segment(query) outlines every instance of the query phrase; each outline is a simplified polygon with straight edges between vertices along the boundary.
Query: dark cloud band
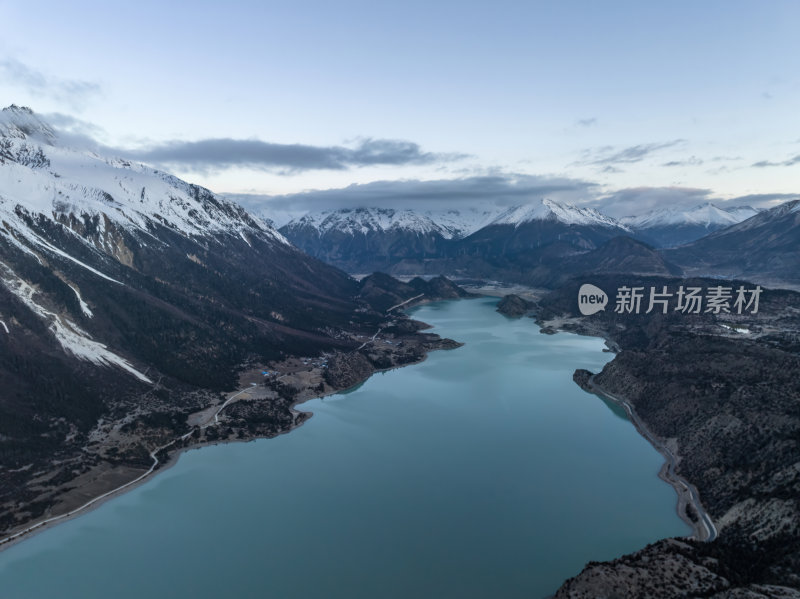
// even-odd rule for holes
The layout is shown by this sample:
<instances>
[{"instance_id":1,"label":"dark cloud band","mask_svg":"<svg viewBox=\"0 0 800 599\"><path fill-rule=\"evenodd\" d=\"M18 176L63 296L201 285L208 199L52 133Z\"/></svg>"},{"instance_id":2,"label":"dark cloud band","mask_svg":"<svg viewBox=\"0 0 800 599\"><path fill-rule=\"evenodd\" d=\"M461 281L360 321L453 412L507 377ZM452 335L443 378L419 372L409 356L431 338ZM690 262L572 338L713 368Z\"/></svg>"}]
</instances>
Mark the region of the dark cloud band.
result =
<instances>
[{"instance_id":1,"label":"dark cloud band","mask_svg":"<svg viewBox=\"0 0 800 599\"><path fill-rule=\"evenodd\" d=\"M193 141L173 141L142 150L129 151L125 154L141 161L198 171L219 170L234 167L240 167L293 172L309 170L343 170L348 168L378 165L421 165L452 161L467 157L462 154L443 154L423 152L418 144L409 141L380 139L363 139L354 147L270 143L258 140L243 140L222 138Z\"/></svg>"},{"instance_id":2,"label":"dark cloud band","mask_svg":"<svg viewBox=\"0 0 800 599\"><path fill-rule=\"evenodd\" d=\"M458 208L486 201L500 205L516 205L544 197L552 197L572 202L578 202L589 196L597 184L577 179L523 175L489 175L445 180L429 180L379 181L363 184L354 184L340 189L315 190L294 194L278 196L236 195L236 199L251 208L266 208L320 210L343 208L386 206L391 207L411 207L424 205L424 209L435 208Z\"/></svg>"}]
</instances>

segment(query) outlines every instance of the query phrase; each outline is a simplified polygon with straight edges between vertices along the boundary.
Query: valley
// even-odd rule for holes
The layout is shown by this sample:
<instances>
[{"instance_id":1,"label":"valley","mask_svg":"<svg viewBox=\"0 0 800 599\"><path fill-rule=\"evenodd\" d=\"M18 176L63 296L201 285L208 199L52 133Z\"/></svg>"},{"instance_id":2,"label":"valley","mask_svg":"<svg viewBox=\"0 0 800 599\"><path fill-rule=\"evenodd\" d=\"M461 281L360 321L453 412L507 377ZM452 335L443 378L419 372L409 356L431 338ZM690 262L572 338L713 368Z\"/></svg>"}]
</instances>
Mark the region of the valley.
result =
<instances>
[{"instance_id":1,"label":"valley","mask_svg":"<svg viewBox=\"0 0 800 599\"><path fill-rule=\"evenodd\" d=\"M354 389L375 373L422 362L431 351L461 347L460 341L439 337L403 311L433 301L502 294L499 311L512 318L533 316L544 334L565 331L604 338L616 357L597 372L578 369L574 380L588 391L626 408L641 432L668 459L661 475L679 491L678 514L695 528L694 538L666 539L608 562L591 562L561 587L556 597L630 596L789 597L798 585L798 521L798 342L797 247L800 200L759 211L743 206L723 209L709 203L690 210L662 210L635 218L613 219L594 209L543 198L493 210L416 211L366 207L306 215L280 228L212 192L145 165L68 144L53 127L29 109L11 105L0 114L0 370L5 392L0 398L0 540L5 548L41 529L70 518L144 482L186 449L279 436L302 425L309 417L297 404ZM588 282L610 290L626 285L661 286L764 285L759 313L622 314L612 308L581 318L575 300L579 285Z\"/></svg>"}]
</instances>

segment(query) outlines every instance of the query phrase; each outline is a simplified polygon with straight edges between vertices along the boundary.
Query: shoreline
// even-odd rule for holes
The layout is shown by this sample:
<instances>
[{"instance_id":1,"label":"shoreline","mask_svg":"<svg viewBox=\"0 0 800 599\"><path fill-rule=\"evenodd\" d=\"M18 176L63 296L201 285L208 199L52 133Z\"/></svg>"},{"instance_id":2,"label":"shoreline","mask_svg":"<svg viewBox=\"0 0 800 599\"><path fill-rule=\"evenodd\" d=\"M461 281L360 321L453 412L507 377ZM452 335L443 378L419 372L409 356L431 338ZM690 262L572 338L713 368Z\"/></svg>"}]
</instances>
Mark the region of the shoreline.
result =
<instances>
[{"instance_id":1,"label":"shoreline","mask_svg":"<svg viewBox=\"0 0 800 599\"><path fill-rule=\"evenodd\" d=\"M699 491L693 484L675 472L679 456L675 455L666 443L649 430L630 402L608 391L594 381L598 373L591 373L585 384L575 381L584 390L623 408L628 418L639 434L647 440L665 459L657 476L673 488L677 494L676 513L692 530L690 537L679 537L694 539L704 542L712 542L718 537L718 532L710 516L702 504ZM617 354L623 350L601 330L568 330L559 327L564 323L561 318L543 322L535 312L532 317L542 333L549 334L564 332L603 339L609 351ZM686 511L687 505L691 505L697 515L697 522L690 519Z\"/></svg>"},{"instance_id":2,"label":"shoreline","mask_svg":"<svg viewBox=\"0 0 800 599\"><path fill-rule=\"evenodd\" d=\"M654 435L640 418L631 404L627 401L607 391L594 381L596 374L591 375L583 388L622 407L638 432L664 457L664 462L657 476L674 488L678 497L676 508L677 515L692 529L693 533L691 537L702 542L713 542L718 536L717 530L710 516L700 501L698 489L684 478L676 473L677 458L662 440ZM687 505L691 505L697 515L697 521L692 521L689 517L686 510Z\"/></svg>"},{"instance_id":3,"label":"shoreline","mask_svg":"<svg viewBox=\"0 0 800 599\"><path fill-rule=\"evenodd\" d=\"M350 386L299 399L291 403L290 410L294 417L291 427L272 436L254 436L250 438L219 440L178 447L169 452L164 461L159 460L157 455L171 446L190 437L195 429L203 429L220 424L217 416L239 395L254 388L253 384L230 392L231 394L203 425L195 425L187 432L152 450L149 455L154 461L150 468L129 481L113 489L102 493L83 504L64 513L50 516L41 521L32 523L25 528L0 539L0 553L51 528L91 512L110 500L132 491L155 477L158 473L166 471L175 465L183 453L192 450L198 450L208 447L233 443L244 443L271 438L290 433L300 427L313 416L313 412L295 409L299 406L310 401L340 394L361 385L376 374L422 363L426 360L430 351L456 349L464 344L451 348L441 347L425 351L420 359L400 365L376 369L363 379ZM448 300L423 300L407 307L411 308L436 301L450 301ZM415 297L391 308L392 310L419 298ZM373 338L352 351L356 352L375 339ZM296 416L307 413L307 416L298 422ZM426 322L426 327L420 330L431 328Z\"/></svg>"}]
</instances>

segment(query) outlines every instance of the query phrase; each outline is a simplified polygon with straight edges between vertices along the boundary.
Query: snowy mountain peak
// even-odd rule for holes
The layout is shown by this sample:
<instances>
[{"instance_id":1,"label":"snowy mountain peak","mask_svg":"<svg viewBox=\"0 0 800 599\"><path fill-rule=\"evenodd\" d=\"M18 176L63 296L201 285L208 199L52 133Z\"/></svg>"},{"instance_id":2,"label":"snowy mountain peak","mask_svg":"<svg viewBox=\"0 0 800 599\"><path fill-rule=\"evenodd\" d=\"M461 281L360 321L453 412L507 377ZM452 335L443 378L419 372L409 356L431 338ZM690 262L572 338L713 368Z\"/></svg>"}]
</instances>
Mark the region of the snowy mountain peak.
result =
<instances>
[{"instance_id":1,"label":"snowy mountain peak","mask_svg":"<svg viewBox=\"0 0 800 599\"><path fill-rule=\"evenodd\" d=\"M348 208L318 212L310 212L303 216L292 220L281 228L285 230L307 227L317 231L319 236L335 230L352 235L357 233L364 235L371 232L410 232L420 234L436 234L445 239L457 239L465 237L491 222L502 210L490 205L474 205L457 208L428 209L419 211L410 209L399 209L372 207Z\"/></svg>"},{"instance_id":2,"label":"snowy mountain peak","mask_svg":"<svg viewBox=\"0 0 800 599\"><path fill-rule=\"evenodd\" d=\"M635 229L646 229L656 227L682 225L702 226L708 228L717 228L738 223L756 214L756 210L747 206L739 206L726 209L709 202L687 209L666 208L655 210L640 216L631 216L621 219L623 223Z\"/></svg>"},{"instance_id":3,"label":"snowy mountain peak","mask_svg":"<svg viewBox=\"0 0 800 599\"><path fill-rule=\"evenodd\" d=\"M57 138L56 130L28 108L13 105L0 111L0 216L5 222L5 227L15 229L18 235L27 236L26 218L39 216L62 223L97 221L106 229L119 228L150 236L156 227L165 227L188 237L225 233L241 237L244 232L266 235L282 243L289 243L270 226L252 217L238 205L218 197L208 190L142 164L53 143ZM92 242L99 250L108 251L98 238ZM72 232L80 237L80 225Z\"/></svg>"},{"instance_id":4,"label":"snowy mountain peak","mask_svg":"<svg viewBox=\"0 0 800 599\"><path fill-rule=\"evenodd\" d=\"M749 229L755 229L771 225L771 223L778 221L789 215L796 213L800 213L800 200L790 200L768 209L756 212L757 218L747 218L725 230L725 232L730 232L745 231Z\"/></svg>"},{"instance_id":5,"label":"snowy mountain peak","mask_svg":"<svg viewBox=\"0 0 800 599\"><path fill-rule=\"evenodd\" d=\"M513 207L502 213L489 224L494 225L511 225L518 227L525 223L540 220L556 221L570 225L581 225L611 227L629 230L626 226L614 219L602 214L595 209L580 207L569 204L564 204L548 199L541 199L540 201L530 204Z\"/></svg>"},{"instance_id":6,"label":"snowy mountain peak","mask_svg":"<svg viewBox=\"0 0 800 599\"><path fill-rule=\"evenodd\" d=\"M770 213L780 214L782 215L792 213L800 212L800 200L792 200L783 203L776 207L769 210Z\"/></svg>"},{"instance_id":7,"label":"snowy mountain peak","mask_svg":"<svg viewBox=\"0 0 800 599\"><path fill-rule=\"evenodd\" d=\"M253 217L238 205L218 197L208 190L142 164L110 157L52 142L58 139L55 129L29 109L13 105L0 112L0 239L28 255L50 254L84 264L57 247L50 235L57 232L91 250L116 259L125 253L123 238L129 233L144 244L163 239L160 232L166 230L187 238L201 239L222 235L234 237L250 245L253 235L267 241L288 244L287 240L272 227Z\"/></svg>"},{"instance_id":8,"label":"snowy mountain peak","mask_svg":"<svg viewBox=\"0 0 800 599\"><path fill-rule=\"evenodd\" d=\"M437 223L427 215L417 213L408 209L397 210L390 208L359 207L361 208L346 208L330 211L308 213L302 217L287 224L286 228L309 227L317 230L320 235L335 231L351 235L366 235L372 233L399 231L427 234L431 233L438 234L445 238L451 238L455 234L452 229Z\"/></svg>"},{"instance_id":9,"label":"snowy mountain peak","mask_svg":"<svg viewBox=\"0 0 800 599\"><path fill-rule=\"evenodd\" d=\"M55 130L29 108L12 104L0 111L0 137L23 139L32 138L41 143L52 145L57 136Z\"/></svg>"}]
</instances>

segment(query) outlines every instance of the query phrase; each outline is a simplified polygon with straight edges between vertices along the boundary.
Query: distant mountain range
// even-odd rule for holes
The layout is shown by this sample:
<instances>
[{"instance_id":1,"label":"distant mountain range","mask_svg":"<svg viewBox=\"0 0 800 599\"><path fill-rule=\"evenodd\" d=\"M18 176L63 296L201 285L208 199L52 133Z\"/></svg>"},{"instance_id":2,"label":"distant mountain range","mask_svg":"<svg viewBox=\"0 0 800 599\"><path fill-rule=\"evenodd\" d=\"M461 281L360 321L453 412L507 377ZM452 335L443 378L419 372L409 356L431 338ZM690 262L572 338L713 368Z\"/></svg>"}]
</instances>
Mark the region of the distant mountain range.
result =
<instances>
[{"instance_id":1,"label":"distant mountain range","mask_svg":"<svg viewBox=\"0 0 800 599\"><path fill-rule=\"evenodd\" d=\"M691 274L709 274L731 278L746 278L776 285L788 282L800 285L800 200L794 200L759 213L741 222L717 231L684 246L664 251L665 257L681 265Z\"/></svg>"},{"instance_id":2,"label":"distant mountain range","mask_svg":"<svg viewBox=\"0 0 800 599\"><path fill-rule=\"evenodd\" d=\"M669 209L659 209L640 216L626 217L620 220L631 229L638 238L657 247L674 247L691 242L717 230L736 224L755 215L759 212L748 206L721 208L709 202L687 210Z\"/></svg>"},{"instance_id":3,"label":"distant mountain range","mask_svg":"<svg viewBox=\"0 0 800 599\"><path fill-rule=\"evenodd\" d=\"M504 256L544 247L558 240L582 249L591 249L617 235L630 233L630 229L592 209L581 208L544 199L535 204L494 211L449 210L440 212L428 211L418 214L409 210L374 208L345 209L308 215L284 225L280 230L290 241L311 255L351 272L371 272L375 270L412 274L435 273L448 267L440 261L454 259L461 262L466 258L484 258Z\"/></svg>"},{"instance_id":4,"label":"distant mountain range","mask_svg":"<svg viewBox=\"0 0 800 599\"><path fill-rule=\"evenodd\" d=\"M280 233L307 253L356 274L379 270L400 275L437 274L490 278L529 284L552 284L564 274L595 266L610 271L646 273L648 263L652 274L678 274L684 270L747 276L793 281L792 241L799 236L790 224L774 222L782 208L761 212L746 206L726 208L707 203L688 210L662 209L640 216L617 220L592 209L544 199L533 203L508 208L495 214L484 212L481 219L459 220L459 211L450 211L446 225L437 213L373 208L347 209L307 215L280 228ZM602 259L593 252L617 237L629 237L640 243L614 245ZM737 257L737 247L749 247L747 239L758 231L759 242L748 250L747 268ZM772 227L776 227L783 241L769 240ZM624 248L633 253L628 257L621 255ZM741 230L741 235L727 235Z\"/></svg>"}]
</instances>

